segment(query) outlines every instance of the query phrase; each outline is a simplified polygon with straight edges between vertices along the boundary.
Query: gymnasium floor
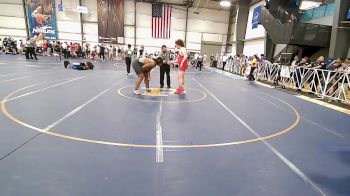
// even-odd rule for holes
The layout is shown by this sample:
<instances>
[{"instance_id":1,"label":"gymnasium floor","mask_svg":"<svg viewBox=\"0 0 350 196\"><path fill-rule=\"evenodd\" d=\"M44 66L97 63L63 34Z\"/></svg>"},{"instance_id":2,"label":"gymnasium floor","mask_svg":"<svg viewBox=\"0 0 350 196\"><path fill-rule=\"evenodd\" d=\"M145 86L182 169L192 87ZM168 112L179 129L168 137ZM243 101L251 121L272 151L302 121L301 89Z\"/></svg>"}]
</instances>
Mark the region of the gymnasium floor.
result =
<instances>
[{"instance_id":1,"label":"gymnasium floor","mask_svg":"<svg viewBox=\"0 0 350 196\"><path fill-rule=\"evenodd\" d=\"M256 84L250 84L236 76L227 77L211 70L197 71L191 68L186 76L187 94L178 96L165 91L156 96L136 96L132 94L135 76L126 77L124 66L120 62L115 65L109 62L95 63L97 70L81 71L63 69L63 63L50 58L41 57L37 62L27 61L21 56L0 55L0 92L1 104L0 125L0 196L23 195L28 196L55 195L59 196L96 195L190 196L273 195L350 195L350 116L301 99L291 94ZM159 87L159 69L152 72L152 87ZM172 70L172 86L177 87L176 71Z\"/></svg>"}]
</instances>

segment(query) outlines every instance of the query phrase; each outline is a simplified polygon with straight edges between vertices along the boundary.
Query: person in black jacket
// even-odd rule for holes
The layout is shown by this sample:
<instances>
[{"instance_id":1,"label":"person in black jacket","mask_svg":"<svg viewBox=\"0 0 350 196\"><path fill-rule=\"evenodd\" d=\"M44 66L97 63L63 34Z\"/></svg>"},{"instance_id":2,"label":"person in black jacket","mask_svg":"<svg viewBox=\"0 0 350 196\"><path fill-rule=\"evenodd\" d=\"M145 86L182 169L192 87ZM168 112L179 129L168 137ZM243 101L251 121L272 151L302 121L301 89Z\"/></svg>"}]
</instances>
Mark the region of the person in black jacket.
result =
<instances>
[{"instance_id":1,"label":"person in black jacket","mask_svg":"<svg viewBox=\"0 0 350 196\"><path fill-rule=\"evenodd\" d=\"M163 61L162 65L160 67L160 88L163 88L164 86L164 76L166 73L167 79L167 88L171 88L170 71L170 65L168 63L170 60L170 54L167 50L167 46L165 45L163 45L161 49L162 49L161 53L159 54L161 58L162 56Z\"/></svg>"}]
</instances>

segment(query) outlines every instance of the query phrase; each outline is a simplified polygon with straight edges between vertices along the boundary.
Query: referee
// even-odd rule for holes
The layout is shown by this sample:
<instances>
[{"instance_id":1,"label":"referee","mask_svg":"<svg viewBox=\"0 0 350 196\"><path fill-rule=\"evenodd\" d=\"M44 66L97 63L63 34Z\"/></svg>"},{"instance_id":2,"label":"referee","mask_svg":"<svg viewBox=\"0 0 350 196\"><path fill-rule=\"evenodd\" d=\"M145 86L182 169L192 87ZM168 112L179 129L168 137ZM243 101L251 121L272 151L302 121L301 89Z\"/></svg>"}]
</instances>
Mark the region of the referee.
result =
<instances>
[{"instance_id":1,"label":"referee","mask_svg":"<svg viewBox=\"0 0 350 196\"><path fill-rule=\"evenodd\" d=\"M167 88L171 88L170 73L170 64L169 66L168 62L170 59L170 54L168 50L167 52L167 46L165 45L163 45L161 49L160 57L163 59L163 62L160 68L160 88L163 88L164 86L164 74L166 74L167 78Z\"/></svg>"},{"instance_id":2,"label":"referee","mask_svg":"<svg viewBox=\"0 0 350 196\"><path fill-rule=\"evenodd\" d=\"M131 59L132 61L133 51L131 49L131 44L128 44L128 48L125 52L125 61L127 68L127 75L131 74L130 73Z\"/></svg>"}]
</instances>

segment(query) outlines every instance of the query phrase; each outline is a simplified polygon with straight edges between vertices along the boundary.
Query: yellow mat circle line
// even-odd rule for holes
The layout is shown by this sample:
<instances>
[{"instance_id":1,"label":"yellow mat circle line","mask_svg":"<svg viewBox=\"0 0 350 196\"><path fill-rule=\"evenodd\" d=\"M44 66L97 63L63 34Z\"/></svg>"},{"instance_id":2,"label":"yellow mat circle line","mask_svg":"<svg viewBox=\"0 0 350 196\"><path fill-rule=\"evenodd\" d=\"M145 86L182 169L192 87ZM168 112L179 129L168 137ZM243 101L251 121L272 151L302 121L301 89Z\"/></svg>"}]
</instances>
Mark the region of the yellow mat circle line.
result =
<instances>
[{"instance_id":1,"label":"yellow mat circle line","mask_svg":"<svg viewBox=\"0 0 350 196\"><path fill-rule=\"evenodd\" d=\"M201 93L203 96L200 98L195 99L191 100L181 101L164 101L163 99L163 103L177 104L186 103L191 103L201 101L207 98L208 97L206 93L202 91L195 89L187 87L186 89L188 89ZM117 91L119 95L125 98L131 99L137 101L147 102L158 103L161 101L159 100L151 100L139 99L134 97L128 96L122 93L121 91L127 88L131 88L135 86L126 86L119 88L118 91ZM176 95L179 96L181 95ZM186 95L185 93L184 95Z\"/></svg>"},{"instance_id":2,"label":"yellow mat circle line","mask_svg":"<svg viewBox=\"0 0 350 196\"><path fill-rule=\"evenodd\" d=\"M258 138L238 141L232 142L221 143L205 144L181 145L163 145L159 146L150 144L132 144L126 143L110 142L83 138L57 133L53 130L45 131L45 130L26 123L20 120L7 111L6 104L7 100L13 95L22 90L32 87L34 85L27 87L15 91L11 93L4 98L1 103L1 110L4 115L16 123L23 126L39 132L58 137L71 140L83 142L115 146L123 147L140 148L160 148L158 147L165 148L198 148L219 147L228 146L249 143L264 140L270 139L281 135L286 133L290 131L298 125L301 119L300 115L297 110L288 103L276 97L269 95L267 95L285 104L292 109L296 116L296 118L292 125L285 129L274 134Z\"/></svg>"}]
</instances>

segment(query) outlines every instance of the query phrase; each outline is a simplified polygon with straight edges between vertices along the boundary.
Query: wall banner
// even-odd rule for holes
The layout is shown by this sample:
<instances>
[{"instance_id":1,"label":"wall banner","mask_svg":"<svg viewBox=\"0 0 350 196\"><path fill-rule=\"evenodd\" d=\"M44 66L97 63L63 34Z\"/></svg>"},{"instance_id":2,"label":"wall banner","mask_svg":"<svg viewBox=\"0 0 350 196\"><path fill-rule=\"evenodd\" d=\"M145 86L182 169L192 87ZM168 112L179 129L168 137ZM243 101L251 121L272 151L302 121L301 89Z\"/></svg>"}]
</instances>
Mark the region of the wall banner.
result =
<instances>
[{"instance_id":1,"label":"wall banner","mask_svg":"<svg viewBox=\"0 0 350 196\"><path fill-rule=\"evenodd\" d=\"M57 32L56 16L55 7L55 0L27 0L26 5L28 15L29 33L30 37L36 37L39 39L56 40L58 39Z\"/></svg>"},{"instance_id":2,"label":"wall banner","mask_svg":"<svg viewBox=\"0 0 350 196\"><path fill-rule=\"evenodd\" d=\"M99 42L102 43L109 43L114 44L118 43L118 37L124 37L124 0L97 0L97 4L98 26L98 30Z\"/></svg>"}]
</instances>

